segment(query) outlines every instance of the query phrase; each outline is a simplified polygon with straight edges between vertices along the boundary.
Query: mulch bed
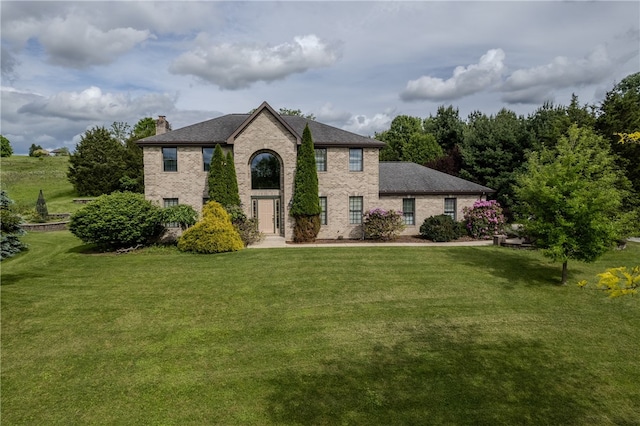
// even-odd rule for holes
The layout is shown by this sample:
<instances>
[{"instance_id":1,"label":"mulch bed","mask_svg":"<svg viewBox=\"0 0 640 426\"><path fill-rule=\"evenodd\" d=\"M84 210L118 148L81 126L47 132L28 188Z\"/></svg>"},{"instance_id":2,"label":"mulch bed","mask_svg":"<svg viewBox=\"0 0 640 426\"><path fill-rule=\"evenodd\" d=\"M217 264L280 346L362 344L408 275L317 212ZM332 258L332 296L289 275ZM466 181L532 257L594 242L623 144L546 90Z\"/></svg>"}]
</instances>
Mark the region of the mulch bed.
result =
<instances>
[{"instance_id":1,"label":"mulch bed","mask_svg":"<svg viewBox=\"0 0 640 426\"><path fill-rule=\"evenodd\" d=\"M317 239L313 242L309 243L299 243L287 242L287 244L342 244L365 243L433 243L433 241L422 237L418 235L411 236L400 236L395 239L390 241L386 241L365 239L366 240L358 239ZM474 241L474 239L470 237L463 237L451 242L459 242Z\"/></svg>"}]
</instances>

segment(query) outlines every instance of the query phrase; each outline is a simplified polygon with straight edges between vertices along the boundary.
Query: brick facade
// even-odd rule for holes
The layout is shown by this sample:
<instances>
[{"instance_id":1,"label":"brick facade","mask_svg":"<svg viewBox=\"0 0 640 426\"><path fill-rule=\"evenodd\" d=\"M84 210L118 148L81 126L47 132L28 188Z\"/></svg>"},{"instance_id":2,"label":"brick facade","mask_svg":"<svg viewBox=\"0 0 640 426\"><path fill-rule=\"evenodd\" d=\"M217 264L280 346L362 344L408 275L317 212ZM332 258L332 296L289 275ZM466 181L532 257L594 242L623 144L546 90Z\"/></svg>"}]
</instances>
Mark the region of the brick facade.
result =
<instances>
[{"instance_id":1,"label":"brick facade","mask_svg":"<svg viewBox=\"0 0 640 426\"><path fill-rule=\"evenodd\" d=\"M387 209L402 210L403 198L415 198L415 225L407 227L403 234L416 235L422 223L427 217L444 213L444 198L456 198L456 220L462 220L462 208L469 206L483 195L380 195L379 156L380 143L360 136L354 145L338 141L318 142L314 136L315 148L325 148L327 170L318 172L319 196L327 199L327 223L321 227L318 238L328 239L343 238L362 238L362 225L350 223L349 197L362 197L362 212L378 207ZM240 198L246 214L250 217L258 216L256 208L265 205L263 200L272 200L273 209L274 233L284 236L286 240L292 240L294 221L289 216L289 205L292 198L297 151L300 140L299 135L269 107L260 109L244 121L240 127L223 142L219 142L226 154L229 150L233 153ZM208 196L207 177L203 162L203 147L213 147L215 142L205 140L187 143L182 140L173 144L162 139L155 145L153 137L143 143L146 198L163 207L163 199L177 198L179 203L191 205L199 212ZM257 190L251 188L251 163L255 156L264 152L272 154L279 160L281 168L280 189L265 189ZM162 148L177 148L177 171L164 171ZM349 153L352 146L362 150L362 171L349 171ZM170 126L163 120L162 125L162 138L168 138L172 132L165 132Z\"/></svg>"}]
</instances>

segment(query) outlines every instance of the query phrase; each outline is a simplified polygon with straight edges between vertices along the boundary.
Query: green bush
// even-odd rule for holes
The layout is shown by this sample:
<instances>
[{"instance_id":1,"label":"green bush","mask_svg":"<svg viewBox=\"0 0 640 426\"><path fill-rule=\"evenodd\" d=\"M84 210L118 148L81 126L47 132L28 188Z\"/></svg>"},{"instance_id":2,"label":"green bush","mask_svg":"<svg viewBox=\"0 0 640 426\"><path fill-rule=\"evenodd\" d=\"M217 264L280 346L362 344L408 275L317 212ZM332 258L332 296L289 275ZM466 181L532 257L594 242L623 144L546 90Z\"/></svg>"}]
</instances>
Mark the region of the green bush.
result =
<instances>
[{"instance_id":1,"label":"green bush","mask_svg":"<svg viewBox=\"0 0 640 426\"><path fill-rule=\"evenodd\" d=\"M366 239L387 240L393 240L400 234L405 227L401 213L396 211L376 208L366 212L363 219L363 226L365 237Z\"/></svg>"},{"instance_id":2,"label":"green bush","mask_svg":"<svg viewBox=\"0 0 640 426\"><path fill-rule=\"evenodd\" d=\"M198 218L198 214L192 206L183 204L179 204L173 206L164 208L162 211L162 223L166 224L169 223L177 223L183 231L196 223Z\"/></svg>"},{"instance_id":3,"label":"green bush","mask_svg":"<svg viewBox=\"0 0 640 426\"><path fill-rule=\"evenodd\" d=\"M235 228L233 226L229 215L223 207L218 203L214 201L210 201L203 207L203 218L192 227L186 230L178 240L178 249L182 251L189 251L199 253L217 253L235 251L241 250L244 246L243 242Z\"/></svg>"},{"instance_id":4,"label":"green bush","mask_svg":"<svg viewBox=\"0 0 640 426\"><path fill-rule=\"evenodd\" d=\"M11 206L13 202L8 196L5 190L0 191L0 260L10 257L19 252L26 249L26 245L20 241L19 237L26 234L20 225L22 220L18 214L11 210Z\"/></svg>"},{"instance_id":5,"label":"green bush","mask_svg":"<svg viewBox=\"0 0 640 426\"><path fill-rule=\"evenodd\" d=\"M444 215L431 216L424 221L420 228L420 233L423 238L429 239L435 242L447 242L458 238L463 235L462 232L463 228L449 216L442 214Z\"/></svg>"},{"instance_id":6,"label":"green bush","mask_svg":"<svg viewBox=\"0 0 640 426\"><path fill-rule=\"evenodd\" d=\"M240 236L243 242L245 247L258 242L263 238L263 234L259 231L257 218L248 218L240 206L227 206L226 209L230 216L232 224Z\"/></svg>"},{"instance_id":7,"label":"green bush","mask_svg":"<svg viewBox=\"0 0 640 426\"><path fill-rule=\"evenodd\" d=\"M69 224L70 231L84 242L96 244L105 249L113 249L125 247L131 247L139 244L146 245L156 241L164 230L162 223L162 216L160 208L144 198L143 194L115 192L111 194L100 196L73 215Z\"/></svg>"}]
</instances>

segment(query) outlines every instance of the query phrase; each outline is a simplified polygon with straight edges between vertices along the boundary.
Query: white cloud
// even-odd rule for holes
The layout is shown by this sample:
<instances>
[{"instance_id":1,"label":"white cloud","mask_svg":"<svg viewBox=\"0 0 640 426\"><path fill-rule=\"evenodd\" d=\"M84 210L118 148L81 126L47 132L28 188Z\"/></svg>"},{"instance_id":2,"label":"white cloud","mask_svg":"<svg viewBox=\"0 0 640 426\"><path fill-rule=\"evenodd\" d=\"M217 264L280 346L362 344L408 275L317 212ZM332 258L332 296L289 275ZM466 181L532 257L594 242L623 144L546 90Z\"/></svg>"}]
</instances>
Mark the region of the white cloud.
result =
<instances>
[{"instance_id":1,"label":"white cloud","mask_svg":"<svg viewBox=\"0 0 640 426\"><path fill-rule=\"evenodd\" d=\"M450 101L485 90L500 81L505 68L504 64L505 54L502 49L491 49L481 57L477 64L472 64L466 67L459 66L454 69L452 77L446 80L437 77L425 76L409 81L405 89L400 96L405 101L425 100L440 101Z\"/></svg>"},{"instance_id":2,"label":"white cloud","mask_svg":"<svg viewBox=\"0 0 640 426\"><path fill-rule=\"evenodd\" d=\"M39 39L49 56L49 61L53 64L75 68L84 68L95 65L107 64L115 61L117 57L129 51L142 42L152 37L151 33L147 30L142 31L131 28L115 28L104 31L77 17L68 17L66 18L54 18L42 31Z\"/></svg>"},{"instance_id":3,"label":"white cloud","mask_svg":"<svg viewBox=\"0 0 640 426\"><path fill-rule=\"evenodd\" d=\"M502 98L505 102L514 103L539 103L552 97L553 91L560 89L600 83L610 76L616 65L610 57L604 45L600 45L596 49L583 59L575 59L557 55L549 64L514 71L506 80L501 89L504 93Z\"/></svg>"},{"instance_id":4,"label":"white cloud","mask_svg":"<svg viewBox=\"0 0 640 426\"><path fill-rule=\"evenodd\" d=\"M325 103L315 115L317 120L324 123L334 125L339 127L343 125L347 124L352 117L351 113L344 111L340 111L335 108L331 103Z\"/></svg>"},{"instance_id":5,"label":"white cloud","mask_svg":"<svg viewBox=\"0 0 640 426\"><path fill-rule=\"evenodd\" d=\"M169 71L174 74L193 75L203 80L216 85L223 89L232 90L246 88L259 81L269 82L285 78L293 73L301 73L313 68L326 67L331 65L338 61L340 54L339 48L322 40L314 35L298 36L293 38L293 42L286 42L275 46L254 44L211 43L207 36L200 35L197 40L199 47L180 56L171 64Z\"/></svg>"},{"instance_id":6,"label":"white cloud","mask_svg":"<svg viewBox=\"0 0 640 426\"><path fill-rule=\"evenodd\" d=\"M50 97L43 97L37 100L25 104L18 109L18 113L26 113L44 116L51 116L76 120L87 120L122 121L127 117L148 115L155 112L173 110L173 102L167 95L157 94L145 95L135 98L123 93L103 93L99 87L92 86L80 92L62 92Z\"/></svg>"},{"instance_id":7,"label":"white cloud","mask_svg":"<svg viewBox=\"0 0 640 426\"><path fill-rule=\"evenodd\" d=\"M389 129L391 122L394 117L393 113L390 111L386 111L382 113L377 113L370 117L363 115L353 115L346 125L342 126L343 129L351 132L366 136L373 136L375 132L380 132Z\"/></svg>"}]
</instances>

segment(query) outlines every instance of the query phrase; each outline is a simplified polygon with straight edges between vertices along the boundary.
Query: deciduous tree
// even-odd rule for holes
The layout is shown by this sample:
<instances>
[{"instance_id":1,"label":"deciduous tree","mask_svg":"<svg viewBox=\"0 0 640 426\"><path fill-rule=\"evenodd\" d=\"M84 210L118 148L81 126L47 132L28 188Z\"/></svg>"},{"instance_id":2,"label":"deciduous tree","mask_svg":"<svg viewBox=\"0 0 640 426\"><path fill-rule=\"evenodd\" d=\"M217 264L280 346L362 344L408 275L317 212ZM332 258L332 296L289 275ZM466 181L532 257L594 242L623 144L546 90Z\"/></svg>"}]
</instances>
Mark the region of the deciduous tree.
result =
<instances>
[{"instance_id":1,"label":"deciduous tree","mask_svg":"<svg viewBox=\"0 0 640 426\"><path fill-rule=\"evenodd\" d=\"M562 284L567 282L567 264L569 260L592 262L610 248L620 236L620 207L625 193L620 188L624 181L616 166L607 143L590 129L572 126L565 137L561 137L556 146L531 153L526 164L526 171L517 178L516 195L521 203L520 210L525 232L546 255L552 259L563 263Z\"/></svg>"},{"instance_id":2,"label":"deciduous tree","mask_svg":"<svg viewBox=\"0 0 640 426\"><path fill-rule=\"evenodd\" d=\"M13 150L9 140L5 137L1 135L0 136L0 157L9 157L13 154Z\"/></svg>"}]
</instances>

